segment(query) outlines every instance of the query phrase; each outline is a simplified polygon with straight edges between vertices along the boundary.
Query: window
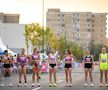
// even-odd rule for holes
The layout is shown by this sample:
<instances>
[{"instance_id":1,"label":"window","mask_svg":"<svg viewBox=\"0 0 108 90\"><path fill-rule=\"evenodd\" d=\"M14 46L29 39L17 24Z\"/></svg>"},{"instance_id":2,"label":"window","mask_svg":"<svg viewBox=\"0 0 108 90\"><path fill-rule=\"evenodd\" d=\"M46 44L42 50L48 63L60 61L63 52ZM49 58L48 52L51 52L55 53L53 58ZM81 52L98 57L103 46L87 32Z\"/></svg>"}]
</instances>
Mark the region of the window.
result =
<instances>
[{"instance_id":1,"label":"window","mask_svg":"<svg viewBox=\"0 0 108 90\"><path fill-rule=\"evenodd\" d=\"M60 17L60 14L58 14L58 17Z\"/></svg>"},{"instance_id":2,"label":"window","mask_svg":"<svg viewBox=\"0 0 108 90\"><path fill-rule=\"evenodd\" d=\"M62 14L62 17L64 17L64 14Z\"/></svg>"},{"instance_id":3,"label":"window","mask_svg":"<svg viewBox=\"0 0 108 90\"><path fill-rule=\"evenodd\" d=\"M102 37L103 37L102 33L101 36Z\"/></svg>"},{"instance_id":4,"label":"window","mask_svg":"<svg viewBox=\"0 0 108 90\"><path fill-rule=\"evenodd\" d=\"M65 27L65 24L60 25L63 27Z\"/></svg>"},{"instance_id":5,"label":"window","mask_svg":"<svg viewBox=\"0 0 108 90\"><path fill-rule=\"evenodd\" d=\"M76 30L79 31L79 29Z\"/></svg>"},{"instance_id":6,"label":"window","mask_svg":"<svg viewBox=\"0 0 108 90\"><path fill-rule=\"evenodd\" d=\"M95 31L93 30L92 30L93 32Z\"/></svg>"},{"instance_id":7,"label":"window","mask_svg":"<svg viewBox=\"0 0 108 90\"><path fill-rule=\"evenodd\" d=\"M92 25L93 28L95 25Z\"/></svg>"},{"instance_id":8,"label":"window","mask_svg":"<svg viewBox=\"0 0 108 90\"><path fill-rule=\"evenodd\" d=\"M80 33L79 34L78 32L77 37L80 37Z\"/></svg>"},{"instance_id":9,"label":"window","mask_svg":"<svg viewBox=\"0 0 108 90\"><path fill-rule=\"evenodd\" d=\"M60 21L60 19L57 19L57 21Z\"/></svg>"},{"instance_id":10,"label":"window","mask_svg":"<svg viewBox=\"0 0 108 90\"><path fill-rule=\"evenodd\" d=\"M94 40L93 41L94 43Z\"/></svg>"},{"instance_id":11,"label":"window","mask_svg":"<svg viewBox=\"0 0 108 90\"><path fill-rule=\"evenodd\" d=\"M90 22L91 20L92 19L87 19L87 22Z\"/></svg>"},{"instance_id":12,"label":"window","mask_svg":"<svg viewBox=\"0 0 108 90\"><path fill-rule=\"evenodd\" d=\"M95 15L92 15L92 17L95 17Z\"/></svg>"},{"instance_id":13,"label":"window","mask_svg":"<svg viewBox=\"0 0 108 90\"><path fill-rule=\"evenodd\" d=\"M62 19L63 22L66 20Z\"/></svg>"},{"instance_id":14,"label":"window","mask_svg":"<svg viewBox=\"0 0 108 90\"><path fill-rule=\"evenodd\" d=\"M79 19L76 20L79 22Z\"/></svg>"},{"instance_id":15,"label":"window","mask_svg":"<svg viewBox=\"0 0 108 90\"><path fill-rule=\"evenodd\" d=\"M92 26L90 25L92 24L88 24L88 27Z\"/></svg>"},{"instance_id":16,"label":"window","mask_svg":"<svg viewBox=\"0 0 108 90\"><path fill-rule=\"evenodd\" d=\"M76 38L76 41L80 41L80 38Z\"/></svg>"},{"instance_id":17,"label":"window","mask_svg":"<svg viewBox=\"0 0 108 90\"><path fill-rule=\"evenodd\" d=\"M48 21L50 21L49 17L47 20Z\"/></svg>"},{"instance_id":18,"label":"window","mask_svg":"<svg viewBox=\"0 0 108 90\"><path fill-rule=\"evenodd\" d=\"M92 20L92 22L95 22L95 20Z\"/></svg>"},{"instance_id":19,"label":"window","mask_svg":"<svg viewBox=\"0 0 108 90\"><path fill-rule=\"evenodd\" d=\"M91 29L87 29L88 32L91 32Z\"/></svg>"}]
</instances>

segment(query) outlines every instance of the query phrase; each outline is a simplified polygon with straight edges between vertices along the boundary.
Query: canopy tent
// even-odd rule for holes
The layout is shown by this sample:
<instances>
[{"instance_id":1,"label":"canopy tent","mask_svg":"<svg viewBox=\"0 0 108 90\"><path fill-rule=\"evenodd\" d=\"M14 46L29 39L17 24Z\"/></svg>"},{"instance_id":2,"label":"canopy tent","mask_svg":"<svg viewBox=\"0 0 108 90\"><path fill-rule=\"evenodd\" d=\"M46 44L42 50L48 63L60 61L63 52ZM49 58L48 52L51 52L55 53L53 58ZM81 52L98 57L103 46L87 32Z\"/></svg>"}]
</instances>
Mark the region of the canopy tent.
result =
<instances>
[{"instance_id":1,"label":"canopy tent","mask_svg":"<svg viewBox=\"0 0 108 90\"><path fill-rule=\"evenodd\" d=\"M4 52L0 47L0 55L3 55L4 53Z\"/></svg>"},{"instance_id":2,"label":"canopy tent","mask_svg":"<svg viewBox=\"0 0 108 90\"><path fill-rule=\"evenodd\" d=\"M0 37L0 53L3 54L5 49L6 51L7 49L7 48L3 43ZM17 53L15 53L8 49L9 54L15 55Z\"/></svg>"}]
</instances>

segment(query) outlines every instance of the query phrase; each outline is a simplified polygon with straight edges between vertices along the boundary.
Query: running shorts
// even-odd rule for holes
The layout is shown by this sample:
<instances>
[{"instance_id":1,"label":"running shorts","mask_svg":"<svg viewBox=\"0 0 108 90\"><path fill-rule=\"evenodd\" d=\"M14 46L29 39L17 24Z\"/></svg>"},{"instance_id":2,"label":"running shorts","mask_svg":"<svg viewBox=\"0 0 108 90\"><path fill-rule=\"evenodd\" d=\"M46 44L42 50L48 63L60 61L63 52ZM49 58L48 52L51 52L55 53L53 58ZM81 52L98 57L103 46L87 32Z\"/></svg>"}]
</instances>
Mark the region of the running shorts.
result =
<instances>
[{"instance_id":1,"label":"running shorts","mask_svg":"<svg viewBox=\"0 0 108 90\"><path fill-rule=\"evenodd\" d=\"M108 70L108 64L106 63L100 63L100 70Z\"/></svg>"}]
</instances>

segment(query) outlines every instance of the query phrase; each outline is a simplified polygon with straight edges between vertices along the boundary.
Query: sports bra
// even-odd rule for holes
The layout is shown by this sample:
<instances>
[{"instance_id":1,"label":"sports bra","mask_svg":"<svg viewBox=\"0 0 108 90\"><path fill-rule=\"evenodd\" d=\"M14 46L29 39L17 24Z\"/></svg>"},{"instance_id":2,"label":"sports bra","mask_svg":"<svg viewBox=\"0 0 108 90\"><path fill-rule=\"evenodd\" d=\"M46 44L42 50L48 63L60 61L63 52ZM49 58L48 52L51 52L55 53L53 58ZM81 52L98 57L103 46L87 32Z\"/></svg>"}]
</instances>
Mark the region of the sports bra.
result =
<instances>
[{"instance_id":1,"label":"sports bra","mask_svg":"<svg viewBox=\"0 0 108 90\"><path fill-rule=\"evenodd\" d=\"M19 58L19 62L22 63L26 63L27 62L27 58L24 56L20 56Z\"/></svg>"},{"instance_id":2,"label":"sports bra","mask_svg":"<svg viewBox=\"0 0 108 90\"><path fill-rule=\"evenodd\" d=\"M32 55L32 60L38 60L39 59L39 55L35 54Z\"/></svg>"},{"instance_id":3,"label":"sports bra","mask_svg":"<svg viewBox=\"0 0 108 90\"><path fill-rule=\"evenodd\" d=\"M52 61L56 61L56 57L55 56L50 54L50 60Z\"/></svg>"},{"instance_id":4,"label":"sports bra","mask_svg":"<svg viewBox=\"0 0 108 90\"><path fill-rule=\"evenodd\" d=\"M4 59L9 61L10 63L10 58L8 56L4 56Z\"/></svg>"},{"instance_id":5,"label":"sports bra","mask_svg":"<svg viewBox=\"0 0 108 90\"><path fill-rule=\"evenodd\" d=\"M72 61L72 57L70 56L66 56L65 59L65 61Z\"/></svg>"}]
</instances>

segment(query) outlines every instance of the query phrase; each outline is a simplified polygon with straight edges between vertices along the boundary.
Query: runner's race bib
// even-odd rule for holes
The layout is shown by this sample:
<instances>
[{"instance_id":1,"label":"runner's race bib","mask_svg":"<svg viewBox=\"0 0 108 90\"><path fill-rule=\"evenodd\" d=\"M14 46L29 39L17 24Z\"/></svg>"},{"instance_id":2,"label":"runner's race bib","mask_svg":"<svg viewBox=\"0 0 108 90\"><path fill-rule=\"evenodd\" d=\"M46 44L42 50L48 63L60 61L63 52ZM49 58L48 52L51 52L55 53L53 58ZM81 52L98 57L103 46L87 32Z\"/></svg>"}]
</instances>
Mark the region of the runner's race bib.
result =
<instances>
[{"instance_id":1,"label":"runner's race bib","mask_svg":"<svg viewBox=\"0 0 108 90\"><path fill-rule=\"evenodd\" d=\"M86 62L90 62L91 60L91 58L86 58Z\"/></svg>"},{"instance_id":2,"label":"runner's race bib","mask_svg":"<svg viewBox=\"0 0 108 90\"><path fill-rule=\"evenodd\" d=\"M106 62L106 59L102 59L102 62Z\"/></svg>"}]
</instances>

